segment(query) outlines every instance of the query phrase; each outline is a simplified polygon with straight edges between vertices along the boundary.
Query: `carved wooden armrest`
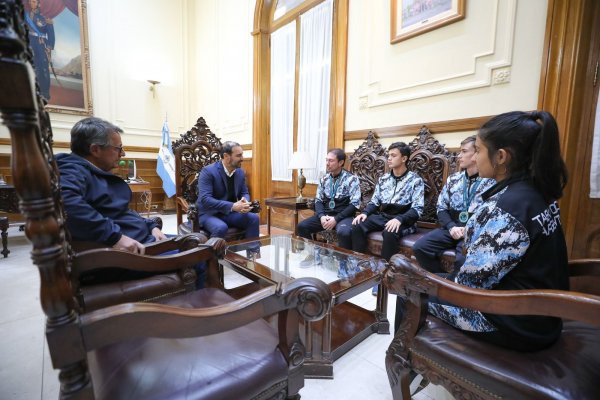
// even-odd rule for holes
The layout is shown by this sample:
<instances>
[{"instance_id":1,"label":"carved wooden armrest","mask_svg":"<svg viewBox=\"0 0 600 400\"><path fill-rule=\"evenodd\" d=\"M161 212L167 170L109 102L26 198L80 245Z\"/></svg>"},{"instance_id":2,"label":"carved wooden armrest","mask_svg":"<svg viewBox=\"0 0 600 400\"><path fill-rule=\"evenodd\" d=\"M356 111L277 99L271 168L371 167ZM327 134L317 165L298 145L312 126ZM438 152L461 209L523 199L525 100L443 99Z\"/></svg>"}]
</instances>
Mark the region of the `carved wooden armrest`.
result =
<instances>
[{"instance_id":1,"label":"carved wooden armrest","mask_svg":"<svg viewBox=\"0 0 600 400\"><path fill-rule=\"evenodd\" d=\"M237 328L264 317L280 313L279 329L280 347L287 348L288 352L283 352L301 361L304 356L303 351L294 353L290 347L298 336L298 323L300 318L310 321L320 320L330 311L332 304L332 293L326 284L315 278L300 278L286 285L273 285L230 303L218 306L199 309L176 307L167 305L148 303L130 303L117 305L94 311L81 316L81 324L88 351L110 344L138 337L183 338L205 336Z\"/></svg>"},{"instance_id":2,"label":"carved wooden armrest","mask_svg":"<svg viewBox=\"0 0 600 400\"><path fill-rule=\"evenodd\" d=\"M390 266L386 272L385 277L390 293L407 297L411 302L416 300L422 294L435 296L440 299L456 305L480 311L485 313L507 315L531 315L550 316L580 321L595 325L600 325L600 296L578 292L546 289L516 290L495 290L475 289L455 283L431 273L414 264L403 255L394 255L390 262Z\"/></svg>"},{"instance_id":3,"label":"carved wooden armrest","mask_svg":"<svg viewBox=\"0 0 600 400\"><path fill-rule=\"evenodd\" d=\"M189 207L188 201L183 197L179 196L180 197L176 197L176 201L182 208L183 212L187 212L187 211Z\"/></svg>"}]
</instances>

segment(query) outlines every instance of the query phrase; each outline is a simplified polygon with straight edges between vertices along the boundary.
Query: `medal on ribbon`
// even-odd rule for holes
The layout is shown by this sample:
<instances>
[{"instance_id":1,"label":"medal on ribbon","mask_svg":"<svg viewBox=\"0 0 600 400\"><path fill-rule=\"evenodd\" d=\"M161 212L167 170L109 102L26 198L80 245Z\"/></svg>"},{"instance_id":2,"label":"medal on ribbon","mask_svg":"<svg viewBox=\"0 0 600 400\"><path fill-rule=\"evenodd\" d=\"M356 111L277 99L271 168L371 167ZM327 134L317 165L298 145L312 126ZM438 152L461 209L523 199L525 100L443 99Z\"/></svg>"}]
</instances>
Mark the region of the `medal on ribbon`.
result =
<instances>
[{"instance_id":1,"label":"medal on ribbon","mask_svg":"<svg viewBox=\"0 0 600 400\"><path fill-rule=\"evenodd\" d=\"M330 190L330 197L329 195L330 200L328 204L330 209L333 210L335 207L335 195L342 179L342 173L344 172L340 172L340 173L335 179L332 175L331 177Z\"/></svg>"},{"instance_id":2,"label":"medal on ribbon","mask_svg":"<svg viewBox=\"0 0 600 400\"><path fill-rule=\"evenodd\" d=\"M481 177L477 177L475 181L471 186L471 190L469 190L469 186L466 173L463 176L463 182L464 186L463 195L463 210L459 214L459 221L462 223L466 223L469 218L469 214L468 210L469 206L475 195L478 187L481 181Z\"/></svg>"}]
</instances>

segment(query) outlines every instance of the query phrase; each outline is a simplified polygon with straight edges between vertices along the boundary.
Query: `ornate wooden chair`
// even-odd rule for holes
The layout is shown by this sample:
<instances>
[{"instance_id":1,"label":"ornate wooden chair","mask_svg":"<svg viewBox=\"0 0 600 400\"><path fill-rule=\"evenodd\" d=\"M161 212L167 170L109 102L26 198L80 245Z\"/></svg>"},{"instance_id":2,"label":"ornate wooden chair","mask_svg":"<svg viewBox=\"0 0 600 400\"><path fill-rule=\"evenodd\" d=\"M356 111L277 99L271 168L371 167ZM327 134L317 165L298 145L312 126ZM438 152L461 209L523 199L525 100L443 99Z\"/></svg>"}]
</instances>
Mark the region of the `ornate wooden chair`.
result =
<instances>
[{"instance_id":1,"label":"ornate wooden chair","mask_svg":"<svg viewBox=\"0 0 600 400\"><path fill-rule=\"evenodd\" d=\"M600 379L600 260L579 260L570 262L571 291L543 290L503 291L470 289L430 273L412 263L402 255L394 255L383 281L391 293L405 297L407 301L404 318L387 352L386 367L394 399L410 399L409 384L414 373L421 374L432 383L442 385L458 399L588 399L597 398ZM521 353L476 340L427 313L428 294L447 302L487 313L518 315L540 315L564 318L563 332L559 340L549 348L537 352ZM587 289L593 289L588 295L583 291Z\"/></svg>"},{"instance_id":2,"label":"ornate wooden chair","mask_svg":"<svg viewBox=\"0 0 600 400\"><path fill-rule=\"evenodd\" d=\"M178 233L183 234L194 232L199 232L209 237L208 232L203 231L199 225L196 204L198 197L198 177L202 168L220 160L221 140L211 131L203 117L200 117L192 128L171 144L175 156L176 186L176 206ZM225 238L227 241L243 239L245 231L235 228L230 228ZM183 214L187 214L187 221L183 222Z\"/></svg>"},{"instance_id":3,"label":"ornate wooden chair","mask_svg":"<svg viewBox=\"0 0 600 400\"><path fill-rule=\"evenodd\" d=\"M401 238L399 245L399 252L410 257L412 253L412 246L419 238L432 229L436 227L437 219L437 199L449 174L457 170L456 154L450 152L434 138L426 126L423 126L414 140L409 143L411 154L407 165L408 169L418 174L423 179L425 186L425 204L424 211L417 224L417 233ZM387 171L387 151L378 141L374 132L370 131L366 139L349 158L349 170L359 177L362 197L361 202L363 207L370 201L379 178ZM368 250L371 254L380 255L383 238L381 232L371 232L368 236ZM448 271L452 270L454 255L453 251L445 251L441 261Z\"/></svg>"},{"instance_id":4,"label":"ornate wooden chair","mask_svg":"<svg viewBox=\"0 0 600 400\"><path fill-rule=\"evenodd\" d=\"M331 291L322 281L309 278L299 279L288 285L270 286L236 302L224 292L218 279L218 259L224 247L223 239L211 239L206 246L194 247L178 255L163 257L140 255L105 248L73 253L66 233L57 170L52 147L52 134L48 115L35 84L23 6L20 0L2 0L0 4L0 103L2 118L11 135L13 177L22 212L27 219L25 231L32 244L32 259L38 268L41 282L40 295L42 308L47 317L46 336L53 367L60 370L60 399L106 398L110 399L153 398L259 398L295 398L303 384L304 347L299 339L299 322L301 317L312 320L322 317L331 307ZM128 303L109 306L84 313L73 283L73 275L107 266L154 272L174 270L174 263L196 263L200 261L208 262L208 288L150 303ZM274 314L278 317L277 331L262 318ZM176 246L175 241L168 241L167 246Z\"/></svg>"}]
</instances>

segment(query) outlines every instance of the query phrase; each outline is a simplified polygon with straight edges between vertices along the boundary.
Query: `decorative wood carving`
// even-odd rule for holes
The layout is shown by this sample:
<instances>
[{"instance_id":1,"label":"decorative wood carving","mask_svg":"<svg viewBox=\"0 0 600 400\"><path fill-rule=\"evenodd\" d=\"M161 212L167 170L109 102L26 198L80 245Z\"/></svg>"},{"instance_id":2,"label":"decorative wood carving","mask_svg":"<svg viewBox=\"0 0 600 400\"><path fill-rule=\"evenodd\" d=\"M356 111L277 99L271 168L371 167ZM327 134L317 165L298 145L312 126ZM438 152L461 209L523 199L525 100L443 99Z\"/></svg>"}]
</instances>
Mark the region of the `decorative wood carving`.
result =
<instances>
[{"instance_id":1,"label":"decorative wood carving","mask_svg":"<svg viewBox=\"0 0 600 400\"><path fill-rule=\"evenodd\" d=\"M65 215L63 210L56 164L52 148L53 136L44 101L40 95L38 86L31 84L33 57L30 51L22 3L12 0L0 1L0 87L12 89L0 91L0 107L4 124L9 128L11 134L13 183L20 198L20 209L27 219L25 231L33 246L32 258L40 273L40 298L43 310L47 317L46 334L54 367L60 369L61 397L78 391L84 397L92 397L90 380L87 371L85 350L78 326L79 322L71 292L71 283L68 277L69 261L71 251L68 242L64 240L67 234L64 225Z\"/></svg>"},{"instance_id":2,"label":"decorative wood carving","mask_svg":"<svg viewBox=\"0 0 600 400\"><path fill-rule=\"evenodd\" d=\"M182 222L182 216L183 212L187 212L188 220L192 222L193 227L193 231L199 231L197 224L197 212L195 204L198 197L197 184L198 174L202 168L215 162L220 160L220 152L222 145L221 140L211 131L203 117L200 117L192 128L188 131L180 136L180 138L172 142L172 148L175 156L176 170L176 197L185 199L188 205L187 210L183 209L179 201L177 203L177 222L179 226Z\"/></svg>"},{"instance_id":3,"label":"decorative wood carving","mask_svg":"<svg viewBox=\"0 0 600 400\"><path fill-rule=\"evenodd\" d=\"M417 136L409 145L411 148L411 155L407 165L409 170L417 173L423 179L425 187L425 205L423 213L420 218L420 221L435 223L437 220L437 199L442 189L449 174L455 171L457 166L456 154L450 152L434 137L426 126L422 126Z\"/></svg>"},{"instance_id":4,"label":"decorative wood carving","mask_svg":"<svg viewBox=\"0 0 600 400\"><path fill-rule=\"evenodd\" d=\"M387 171L387 151L378 141L373 131L369 131L366 139L354 152L349 158L349 171L353 173L359 177L361 193L361 209L363 209L370 200L380 177Z\"/></svg>"}]
</instances>

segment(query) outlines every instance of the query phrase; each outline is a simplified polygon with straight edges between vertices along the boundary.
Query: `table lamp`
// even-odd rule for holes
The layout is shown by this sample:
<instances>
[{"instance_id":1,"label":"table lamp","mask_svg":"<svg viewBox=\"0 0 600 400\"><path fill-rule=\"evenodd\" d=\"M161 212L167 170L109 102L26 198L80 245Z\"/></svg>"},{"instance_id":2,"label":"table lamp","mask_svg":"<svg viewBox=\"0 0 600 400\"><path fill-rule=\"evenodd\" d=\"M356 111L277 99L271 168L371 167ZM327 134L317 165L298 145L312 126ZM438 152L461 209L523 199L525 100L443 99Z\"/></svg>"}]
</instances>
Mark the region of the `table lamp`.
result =
<instances>
[{"instance_id":1,"label":"table lamp","mask_svg":"<svg viewBox=\"0 0 600 400\"><path fill-rule=\"evenodd\" d=\"M306 184L306 179L303 174L303 169L312 169L316 168L315 162L313 160L309 152L298 151L293 153L289 164L287 169L299 169L298 180L298 188L299 194L296 200L297 203L302 203L306 200L303 198L302 191Z\"/></svg>"}]
</instances>

